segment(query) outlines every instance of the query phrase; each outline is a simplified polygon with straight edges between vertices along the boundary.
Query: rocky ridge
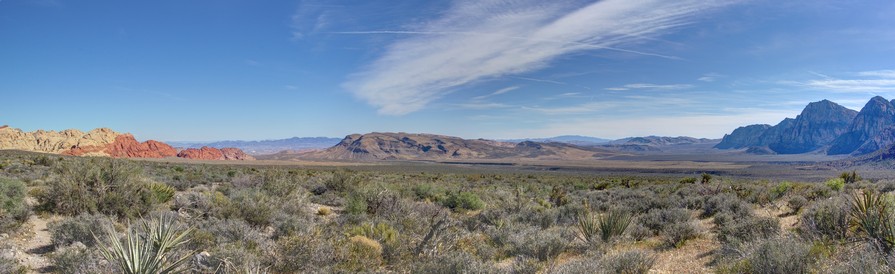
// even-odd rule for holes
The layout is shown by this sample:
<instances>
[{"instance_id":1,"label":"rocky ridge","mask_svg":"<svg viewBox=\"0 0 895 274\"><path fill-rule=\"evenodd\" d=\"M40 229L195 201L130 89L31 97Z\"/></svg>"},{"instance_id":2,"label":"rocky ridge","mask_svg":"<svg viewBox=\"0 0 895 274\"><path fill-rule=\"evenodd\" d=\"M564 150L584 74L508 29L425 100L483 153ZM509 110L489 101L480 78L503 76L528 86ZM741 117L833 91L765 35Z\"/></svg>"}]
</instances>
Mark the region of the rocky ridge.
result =
<instances>
[{"instance_id":1,"label":"rocky ridge","mask_svg":"<svg viewBox=\"0 0 895 274\"><path fill-rule=\"evenodd\" d=\"M77 156L102 156L118 158L158 158L175 157L179 154L173 147L162 142L151 140L140 142L135 139L133 135L119 133L107 128L98 128L85 133L75 129L71 129L59 131L51 131L39 130L31 132L25 132L20 129L3 126L0 129L0 149L20 150ZM224 153L219 150L221 160L248 160L253 159L238 149L226 149L228 157L223 157Z\"/></svg>"}]
</instances>

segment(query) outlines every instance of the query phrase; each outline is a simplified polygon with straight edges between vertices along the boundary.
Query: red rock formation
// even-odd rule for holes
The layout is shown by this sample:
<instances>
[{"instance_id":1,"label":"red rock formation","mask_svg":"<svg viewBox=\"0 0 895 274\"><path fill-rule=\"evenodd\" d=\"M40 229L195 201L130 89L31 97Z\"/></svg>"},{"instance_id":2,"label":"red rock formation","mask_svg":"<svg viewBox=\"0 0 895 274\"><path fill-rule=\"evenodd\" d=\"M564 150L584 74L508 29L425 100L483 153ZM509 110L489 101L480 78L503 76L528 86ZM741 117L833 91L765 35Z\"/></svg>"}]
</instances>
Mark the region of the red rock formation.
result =
<instances>
[{"instance_id":1,"label":"red rock formation","mask_svg":"<svg viewBox=\"0 0 895 274\"><path fill-rule=\"evenodd\" d=\"M222 148L221 151L225 160L255 160L255 158L247 154L240 149L236 148Z\"/></svg>"},{"instance_id":2,"label":"red rock formation","mask_svg":"<svg viewBox=\"0 0 895 274\"><path fill-rule=\"evenodd\" d=\"M0 126L0 129L6 128L9 126L7 125L2 125L4 126Z\"/></svg>"},{"instance_id":3,"label":"red rock formation","mask_svg":"<svg viewBox=\"0 0 895 274\"><path fill-rule=\"evenodd\" d=\"M177 154L177 157L189 159L204 160L224 160L223 153L219 150L215 148L211 147L203 146L201 149L190 148L183 150Z\"/></svg>"},{"instance_id":4,"label":"red rock formation","mask_svg":"<svg viewBox=\"0 0 895 274\"><path fill-rule=\"evenodd\" d=\"M151 140L141 143L136 141L132 134L123 134L116 137L115 142L107 146L106 151L110 157L144 158L157 158L172 157L177 155L177 151L171 146L161 142Z\"/></svg>"}]
</instances>

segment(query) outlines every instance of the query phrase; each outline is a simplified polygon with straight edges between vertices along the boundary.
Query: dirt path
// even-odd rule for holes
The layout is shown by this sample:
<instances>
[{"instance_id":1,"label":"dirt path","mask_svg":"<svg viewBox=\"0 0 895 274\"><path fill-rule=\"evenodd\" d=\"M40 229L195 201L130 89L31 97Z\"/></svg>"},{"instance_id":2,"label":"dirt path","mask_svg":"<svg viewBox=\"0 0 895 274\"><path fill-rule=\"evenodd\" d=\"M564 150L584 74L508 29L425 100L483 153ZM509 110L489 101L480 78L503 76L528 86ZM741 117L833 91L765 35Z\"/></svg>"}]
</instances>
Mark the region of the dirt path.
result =
<instances>
[{"instance_id":1,"label":"dirt path","mask_svg":"<svg viewBox=\"0 0 895 274\"><path fill-rule=\"evenodd\" d=\"M51 264L47 256L54 248L50 233L46 225L54 218L36 215L32 215L21 227L18 234L11 238L13 257L22 265L28 268L30 273L49 273ZM36 202L29 198L26 202L32 205Z\"/></svg>"},{"instance_id":2,"label":"dirt path","mask_svg":"<svg viewBox=\"0 0 895 274\"><path fill-rule=\"evenodd\" d=\"M40 217L36 215L32 215L25 224L24 227L29 229L30 235L26 235L19 247L25 252L17 254L19 261L33 272L40 273L47 273L49 269L50 263L46 255L53 250L53 247L50 234L47 228L47 224L49 220Z\"/></svg>"}]
</instances>

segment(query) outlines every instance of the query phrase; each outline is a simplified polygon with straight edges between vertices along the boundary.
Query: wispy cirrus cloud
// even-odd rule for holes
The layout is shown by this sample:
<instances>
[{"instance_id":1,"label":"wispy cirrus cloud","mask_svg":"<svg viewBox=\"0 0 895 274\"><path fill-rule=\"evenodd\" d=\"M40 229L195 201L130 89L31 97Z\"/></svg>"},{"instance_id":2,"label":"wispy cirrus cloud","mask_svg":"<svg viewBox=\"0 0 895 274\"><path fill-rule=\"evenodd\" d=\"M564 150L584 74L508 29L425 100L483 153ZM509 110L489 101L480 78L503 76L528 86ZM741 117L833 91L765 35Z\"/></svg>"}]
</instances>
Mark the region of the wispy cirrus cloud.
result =
<instances>
[{"instance_id":1,"label":"wispy cirrus cloud","mask_svg":"<svg viewBox=\"0 0 895 274\"><path fill-rule=\"evenodd\" d=\"M606 88L606 90L618 91L633 90L641 89L644 90L676 90L692 88L694 85L684 84L660 84L638 83L633 84L628 84L623 86Z\"/></svg>"},{"instance_id":2,"label":"wispy cirrus cloud","mask_svg":"<svg viewBox=\"0 0 895 274\"><path fill-rule=\"evenodd\" d=\"M847 78L841 78L830 76L826 74L814 74L824 77L821 79L812 80L800 82L795 82L796 84L810 88L836 92L888 92L895 91L895 70L876 70L874 71L865 71L853 73Z\"/></svg>"},{"instance_id":3,"label":"wispy cirrus cloud","mask_svg":"<svg viewBox=\"0 0 895 274\"><path fill-rule=\"evenodd\" d=\"M519 88L519 86L512 86L504 88L495 91L489 94L478 96L471 98L474 100L481 100L498 95L504 94L511 91L515 90Z\"/></svg>"},{"instance_id":4,"label":"wispy cirrus cloud","mask_svg":"<svg viewBox=\"0 0 895 274\"><path fill-rule=\"evenodd\" d=\"M687 0L678 1L648 0L639 1L609 0L586 3L580 1L492 0L458 0L438 18L399 30L378 30L341 33L361 35L393 34L408 35L388 45L381 56L346 81L343 86L359 98L376 107L381 114L402 115L420 110L433 101L465 85L478 81L521 74L547 67L558 57L589 50L609 50L654 57L675 59L676 57L624 48L670 31L691 22L697 17L734 1L709 1Z\"/></svg>"}]
</instances>

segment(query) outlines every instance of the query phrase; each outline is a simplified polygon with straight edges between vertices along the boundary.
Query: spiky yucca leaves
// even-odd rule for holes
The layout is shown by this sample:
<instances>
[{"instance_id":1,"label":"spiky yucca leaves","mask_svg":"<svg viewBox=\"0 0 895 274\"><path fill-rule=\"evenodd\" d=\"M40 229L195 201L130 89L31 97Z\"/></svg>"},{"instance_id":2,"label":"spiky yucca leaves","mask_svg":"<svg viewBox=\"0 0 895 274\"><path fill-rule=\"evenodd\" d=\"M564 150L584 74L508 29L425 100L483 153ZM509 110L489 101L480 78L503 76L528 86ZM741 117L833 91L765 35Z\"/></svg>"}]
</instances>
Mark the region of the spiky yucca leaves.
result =
<instances>
[{"instance_id":1,"label":"spiky yucca leaves","mask_svg":"<svg viewBox=\"0 0 895 274\"><path fill-rule=\"evenodd\" d=\"M181 270L180 267L192 256L189 252L180 256L175 254L178 249L190 240L186 239L192 230L177 223L173 216L168 215L141 221L140 226L131 226L127 231L124 239L119 239L113 227L109 226L104 230L106 241L96 239L100 246L100 254L114 264L118 266L123 273L133 274L166 273L175 273Z\"/></svg>"},{"instance_id":2,"label":"spiky yucca leaves","mask_svg":"<svg viewBox=\"0 0 895 274\"><path fill-rule=\"evenodd\" d=\"M588 212L580 215L579 214L577 228L579 232L579 238L588 243L596 243L597 237L604 242L608 242L614 237L623 235L627 228L631 223L633 219L631 214L622 210L611 210L603 214L597 215Z\"/></svg>"},{"instance_id":3,"label":"spiky yucca leaves","mask_svg":"<svg viewBox=\"0 0 895 274\"><path fill-rule=\"evenodd\" d=\"M895 246L895 218L891 201L887 195L879 194L869 190L864 190L862 194L854 193L851 199L850 226L854 229L856 233L862 236L883 248L886 252L890 252Z\"/></svg>"}]
</instances>

